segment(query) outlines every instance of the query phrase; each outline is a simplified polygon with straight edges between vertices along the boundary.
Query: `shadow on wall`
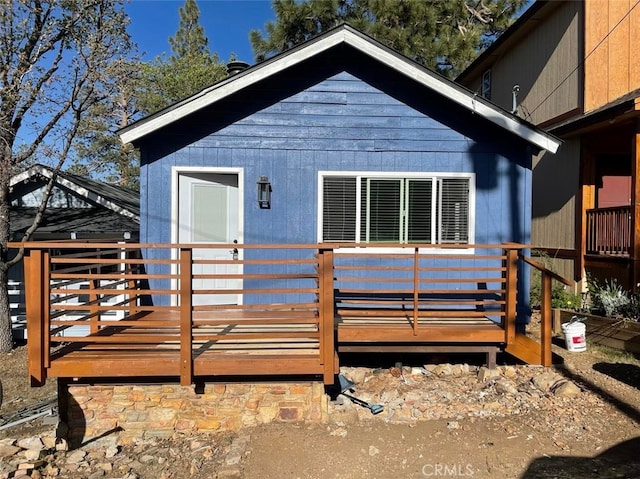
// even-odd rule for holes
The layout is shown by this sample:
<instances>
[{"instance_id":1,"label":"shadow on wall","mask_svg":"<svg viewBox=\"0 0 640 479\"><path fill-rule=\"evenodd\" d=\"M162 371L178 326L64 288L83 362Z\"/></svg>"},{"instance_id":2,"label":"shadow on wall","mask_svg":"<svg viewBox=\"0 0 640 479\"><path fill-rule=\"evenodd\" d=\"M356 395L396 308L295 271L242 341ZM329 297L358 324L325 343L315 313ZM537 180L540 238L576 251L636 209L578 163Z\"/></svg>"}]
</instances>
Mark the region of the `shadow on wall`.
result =
<instances>
[{"instance_id":1,"label":"shadow on wall","mask_svg":"<svg viewBox=\"0 0 640 479\"><path fill-rule=\"evenodd\" d=\"M579 142L571 140L565 140L555 155L545 152L541 153L533 169L532 199L532 218L544 218L560 211L577 196L579 185Z\"/></svg>"},{"instance_id":2,"label":"shadow on wall","mask_svg":"<svg viewBox=\"0 0 640 479\"><path fill-rule=\"evenodd\" d=\"M557 478L557 479L568 478L592 479L606 477L637 477L640 470L640 457L637 452L640 448L640 436L632 439L619 443L594 457L570 456L563 456L541 457L532 461L527 469L519 478L524 479Z\"/></svg>"}]
</instances>

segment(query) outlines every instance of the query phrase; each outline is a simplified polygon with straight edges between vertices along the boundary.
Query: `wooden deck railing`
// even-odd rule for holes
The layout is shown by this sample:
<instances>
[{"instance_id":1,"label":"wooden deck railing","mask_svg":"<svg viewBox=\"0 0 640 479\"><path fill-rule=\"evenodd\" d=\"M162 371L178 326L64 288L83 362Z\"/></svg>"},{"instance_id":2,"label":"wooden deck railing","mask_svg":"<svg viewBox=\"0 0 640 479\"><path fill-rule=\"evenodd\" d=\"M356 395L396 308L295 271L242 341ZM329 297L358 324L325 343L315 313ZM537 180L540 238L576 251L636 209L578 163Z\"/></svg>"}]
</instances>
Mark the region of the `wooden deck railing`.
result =
<instances>
[{"instance_id":1,"label":"wooden deck railing","mask_svg":"<svg viewBox=\"0 0 640 479\"><path fill-rule=\"evenodd\" d=\"M175 360L166 359L167 369L160 371L161 375L179 375L183 384L191 384L198 361L205 362L207 350L224 354L232 350L238 354L215 372L219 374L239 374L233 359L246 359L258 350L273 352L271 359L291 363L291 371L301 372L290 357L295 354L316 360L309 373L323 374L328 382L334 375L333 316L332 290L324 279L324 268L330 268L331 251L319 252L316 245L181 245L45 244L29 245L25 261L27 280L27 310L31 376L37 384L45 379L46 372L60 355L52 354L51 342L61 341L106 354L113 349L158 353L160 362L167 351L179 352L179 370L175 366ZM288 368L274 364L274 373L288 374ZM63 372L71 374L73 367L71 363ZM137 374L127 370L112 375ZM207 374L207 367L200 374Z\"/></svg>"},{"instance_id":2,"label":"wooden deck railing","mask_svg":"<svg viewBox=\"0 0 640 479\"><path fill-rule=\"evenodd\" d=\"M631 246L633 225L631 219L631 206L619 206L604 208L590 209L586 211L586 249L587 253L606 254L616 255L629 254Z\"/></svg>"},{"instance_id":3,"label":"wooden deck railing","mask_svg":"<svg viewBox=\"0 0 640 479\"><path fill-rule=\"evenodd\" d=\"M17 245L26 248L25 265L29 369L33 384L41 384L49 377L98 377L179 376L182 384L191 384L198 378L220 375L320 375L330 385L337 370L336 341L342 327L361 326L356 333L345 333L345 341L437 343L493 343L507 346L516 339L516 310L520 245L445 246L436 251L430 245L186 245L33 242ZM67 346L57 350L53 345L62 342ZM518 356L518 347L509 351Z\"/></svg>"},{"instance_id":4,"label":"wooden deck railing","mask_svg":"<svg viewBox=\"0 0 640 479\"><path fill-rule=\"evenodd\" d=\"M508 259L506 250L483 251L481 247L475 247L475 255L463 250L462 254L459 247L436 252L431 248L407 247L393 254L373 255L367 252L368 247L362 247L361 251L342 253L336 256L334 268L337 316L351 320L374 317L407 320L416 336L422 321L452 318L471 320L493 318L496 323L503 326L515 317L507 307Z\"/></svg>"}]
</instances>

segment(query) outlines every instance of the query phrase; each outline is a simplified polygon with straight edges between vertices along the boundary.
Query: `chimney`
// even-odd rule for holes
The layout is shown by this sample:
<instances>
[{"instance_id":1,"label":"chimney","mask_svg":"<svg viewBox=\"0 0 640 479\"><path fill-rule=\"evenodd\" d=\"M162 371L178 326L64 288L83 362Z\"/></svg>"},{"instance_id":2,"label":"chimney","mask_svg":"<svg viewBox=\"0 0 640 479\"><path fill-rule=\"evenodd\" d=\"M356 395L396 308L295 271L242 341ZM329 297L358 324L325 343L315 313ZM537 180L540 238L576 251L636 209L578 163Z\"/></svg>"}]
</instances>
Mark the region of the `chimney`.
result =
<instances>
[{"instance_id":1,"label":"chimney","mask_svg":"<svg viewBox=\"0 0 640 479\"><path fill-rule=\"evenodd\" d=\"M231 61L227 63L227 72L228 76L232 76L247 69L250 65L246 62L237 60L233 61Z\"/></svg>"}]
</instances>

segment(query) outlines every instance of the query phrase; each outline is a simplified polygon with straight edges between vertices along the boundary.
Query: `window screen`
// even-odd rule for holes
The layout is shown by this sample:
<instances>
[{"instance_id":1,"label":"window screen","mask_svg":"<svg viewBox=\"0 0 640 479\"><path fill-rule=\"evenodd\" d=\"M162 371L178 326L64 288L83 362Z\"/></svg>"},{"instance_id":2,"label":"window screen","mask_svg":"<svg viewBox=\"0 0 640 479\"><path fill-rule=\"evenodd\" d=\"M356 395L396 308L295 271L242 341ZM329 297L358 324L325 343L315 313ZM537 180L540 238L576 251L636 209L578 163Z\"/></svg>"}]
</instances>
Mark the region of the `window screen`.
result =
<instances>
[{"instance_id":1,"label":"window screen","mask_svg":"<svg viewBox=\"0 0 640 479\"><path fill-rule=\"evenodd\" d=\"M414 178L380 178L354 175L356 176L325 176L323 180L322 241L381 243L422 243L427 244L456 243L464 244L469 242L470 177L447 177L429 176Z\"/></svg>"}]
</instances>

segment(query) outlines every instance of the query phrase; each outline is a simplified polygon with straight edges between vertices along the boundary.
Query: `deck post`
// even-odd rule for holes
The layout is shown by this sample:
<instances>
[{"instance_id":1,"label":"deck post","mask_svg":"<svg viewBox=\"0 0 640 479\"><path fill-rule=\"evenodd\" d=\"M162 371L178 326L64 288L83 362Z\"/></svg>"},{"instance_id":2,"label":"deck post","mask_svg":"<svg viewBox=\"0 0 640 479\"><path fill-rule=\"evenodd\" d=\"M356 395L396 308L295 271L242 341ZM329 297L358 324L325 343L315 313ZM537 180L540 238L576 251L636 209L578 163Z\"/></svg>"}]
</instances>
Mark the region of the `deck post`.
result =
<instances>
[{"instance_id":1,"label":"deck post","mask_svg":"<svg viewBox=\"0 0 640 479\"><path fill-rule=\"evenodd\" d=\"M512 248L506 249L505 280L506 293L505 294L505 338L507 346L515 341L516 331L516 312L517 290L517 250Z\"/></svg>"},{"instance_id":2,"label":"deck post","mask_svg":"<svg viewBox=\"0 0 640 479\"><path fill-rule=\"evenodd\" d=\"M333 269L334 255L333 249L321 249L319 252L319 262L318 266L319 280L319 328L321 365L323 365L323 380L325 384L329 385L334 383L335 364L334 366L335 353L334 324L335 320L334 303Z\"/></svg>"},{"instance_id":3,"label":"deck post","mask_svg":"<svg viewBox=\"0 0 640 479\"><path fill-rule=\"evenodd\" d=\"M51 365L51 347L51 296L49 292L51 282L50 278L51 274L51 270L50 251L44 251L42 262L43 266L42 270L43 278L43 293L42 300L43 304L42 309L43 324L42 328L43 336L43 359L45 368L49 368Z\"/></svg>"},{"instance_id":4,"label":"deck post","mask_svg":"<svg viewBox=\"0 0 640 479\"><path fill-rule=\"evenodd\" d=\"M420 285L419 278L419 248L415 247L414 250L413 279L413 335L417 336L418 323L419 315L419 289Z\"/></svg>"},{"instance_id":5,"label":"deck post","mask_svg":"<svg viewBox=\"0 0 640 479\"><path fill-rule=\"evenodd\" d=\"M137 305L136 280L132 278L127 281L126 288L128 292L127 296L128 312L129 316L135 314ZM132 262L130 267L128 263L122 264L122 270L123 274L132 273L139 273L138 269L140 265L134 265ZM125 249L123 255L125 259L135 260L138 259L137 250L133 249Z\"/></svg>"},{"instance_id":6,"label":"deck post","mask_svg":"<svg viewBox=\"0 0 640 479\"><path fill-rule=\"evenodd\" d=\"M551 325L552 315L551 307L552 303L551 295L552 283L552 279L544 270L541 273L541 341L540 346L541 350L540 357L541 365L547 367L551 366L552 360L552 353L551 349L552 337Z\"/></svg>"},{"instance_id":7,"label":"deck post","mask_svg":"<svg viewBox=\"0 0 640 479\"><path fill-rule=\"evenodd\" d=\"M98 296L95 292L96 289L98 289L98 280L94 279L89 279L89 298L90 308L89 312L90 316L90 330L91 334L95 334L99 331L100 311L99 312ZM95 272L99 273L98 268ZM90 269L90 275L92 270Z\"/></svg>"},{"instance_id":8,"label":"deck post","mask_svg":"<svg viewBox=\"0 0 640 479\"><path fill-rule=\"evenodd\" d=\"M24 257L25 279L25 290L28 344L28 367L31 385L36 386L44 384L46 377L44 362L44 317L43 313L44 299L43 255L41 250L31 250L26 252Z\"/></svg>"},{"instance_id":9,"label":"deck post","mask_svg":"<svg viewBox=\"0 0 640 479\"><path fill-rule=\"evenodd\" d=\"M192 248L180 248L179 252L180 302L180 385L187 386L193 384L192 333Z\"/></svg>"}]
</instances>

